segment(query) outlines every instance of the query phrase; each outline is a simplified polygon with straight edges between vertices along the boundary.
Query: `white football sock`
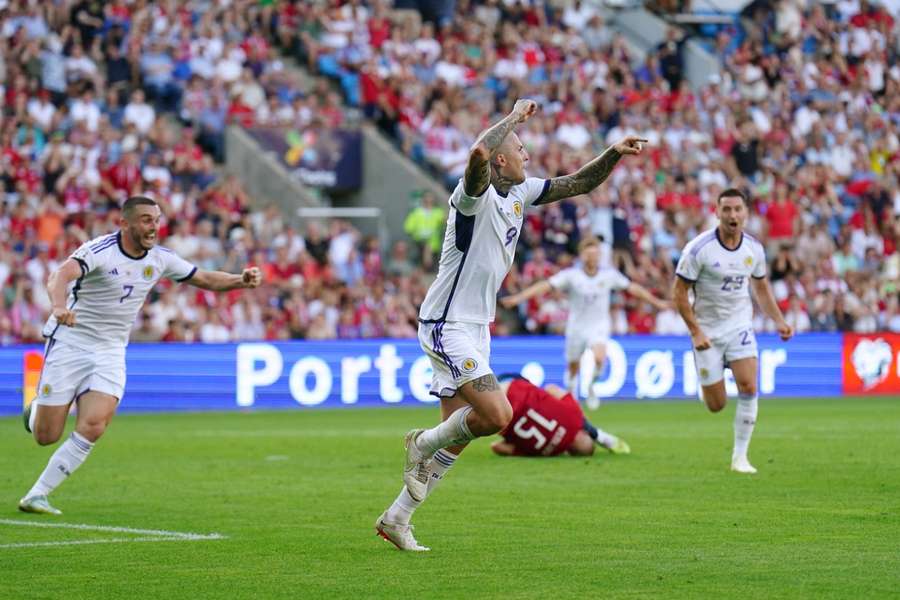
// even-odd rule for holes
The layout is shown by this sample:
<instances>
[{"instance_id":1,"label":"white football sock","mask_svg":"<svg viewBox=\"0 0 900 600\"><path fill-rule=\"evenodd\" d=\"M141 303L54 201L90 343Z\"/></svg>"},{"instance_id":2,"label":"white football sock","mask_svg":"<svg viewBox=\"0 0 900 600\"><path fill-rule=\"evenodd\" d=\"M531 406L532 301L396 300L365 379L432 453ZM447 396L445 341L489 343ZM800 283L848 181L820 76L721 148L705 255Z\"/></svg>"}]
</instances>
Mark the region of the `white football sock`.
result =
<instances>
[{"instance_id":1,"label":"white football sock","mask_svg":"<svg viewBox=\"0 0 900 600\"><path fill-rule=\"evenodd\" d=\"M73 430L69 437L57 449L51 457L46 468L26 496L31 497L37 495L47 495L55 489L79 467L86 459L95 445Z\"/></svg>"},{"instance_id":2,"label":"white football sock","mask_svg":"<svg viewBox=\"0 0 900 600\"><path fill-rule=\"evenodd\" d=\"M471 432L466 421L468 414L472 412L472 407L467 406L456 411L447 419L435 427L422 432L415 441L417 448L429 458L442 448L463 444L476 438Z\"/></svg>"},{"instance_id":3,"label":"white football sock","mask_svg":"<svg viewBox=\"0 0 900 600\"><path fill-rule=\"evenodd\" d=\"M746 458L749 445L756 421L758 410L758 395L745 395L741 394L738 398L737 406L734 421L734 447L733 458Z\"/></svg>"},{"instance_id":4,"label":"white football sock","mask_svg":"<svg viewBox=\"0 0 900 600\"><path fill-rule=\"evenodd\" d=\"M579 399L579 394L580 390L578 389L579 375L577 372L574 376L569 373L568 368L564 372L564 377L563 381L566 391L572 395L576 400Z\"/></svg>"},{"instance_id":5,"label":"white football sock","mask_svg":"<svg viewBox=\"0 0 900 600\"><path fill-rule=\"evenodd\" d=\"M586 379L588 383L589 388L593 384L598 373L599 372L594 361L592 361L588 367L585 373Z\"/></svg>"},{"instance_id":6,"label":"white football sock","mask_svg":"<svg viewBox=\"0 0 900 600\"><path fill-rule=\"evenodd\" d=\"M606 448L611 448L616 444L617 438L599 428L596 428L597 432L597 436L595 439L596 443Z\"/></svg>"},{"instance_id":7,"label":"white football sock","mask_svg":"<svg viewBox=\"0 0 900 600\"><path fill-rule=\"evenodd\" d=\"M420 501L413 500L405 485L397 498L388 510L385 518L388 523L405 525L409 523L412 515L424 500ZM435 455L431 467L431 474L426 493L426 498L431 494L441 481L444 475L455 463L457 456L442 448Z\"/></svg>"}]
</instances>

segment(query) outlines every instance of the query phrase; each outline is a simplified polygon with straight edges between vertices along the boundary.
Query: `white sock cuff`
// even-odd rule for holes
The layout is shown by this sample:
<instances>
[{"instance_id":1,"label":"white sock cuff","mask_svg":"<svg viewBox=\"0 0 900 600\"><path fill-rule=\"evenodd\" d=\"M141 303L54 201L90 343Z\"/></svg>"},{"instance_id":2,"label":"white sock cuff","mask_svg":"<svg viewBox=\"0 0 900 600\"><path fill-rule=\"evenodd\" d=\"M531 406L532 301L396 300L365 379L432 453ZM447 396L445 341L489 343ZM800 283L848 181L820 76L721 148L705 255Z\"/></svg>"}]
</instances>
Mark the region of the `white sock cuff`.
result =
<instances>
[{"instance_id":1,"label":"white sock cuff","mask_svg":"<svg viewBox=\"0 0 900 600\"><path fill-rule=\"evenodd\" d=\"M90 442L76 431L73 431L69 437L69 439L77 450L86 455L92 450L94 443Z\"/></svg>"},{"instance_id":2,"label":"white sock cuff","mask_svg":"<svg viewBox=\"0 0 900 600\"><path fill-rule=\"evenodd\" d=\"M458 410L451 415L450 419L453 423L454 429L461 435L453 440L448 445L456 445L466 443L476 438L471 432L468 426L467 421L468 414L472 412L473 408L471 406L467 406Z\"/></svg>"},{"instance_id":3,"label":"white sock cuff","mask_svg":"<svg viewBox=\"0 0 900 600\"><path fill-rule=\"evenodd\" d=\"M758 393L754 393L756 394L739 394L737 398L741 401L754 401L758 399Z\"/></svg>"},{"instance_id":4,"label":"white sock cuff","mask_svg":"<svg viewBox=\"0 0 900 600\"><path fill-rule=\"evenodd\" d=\"M444 449L439 449L435 454L433 458L435 461L445 468L451 468L458 456L449 452Z\"/></svg>"}]
</instances>

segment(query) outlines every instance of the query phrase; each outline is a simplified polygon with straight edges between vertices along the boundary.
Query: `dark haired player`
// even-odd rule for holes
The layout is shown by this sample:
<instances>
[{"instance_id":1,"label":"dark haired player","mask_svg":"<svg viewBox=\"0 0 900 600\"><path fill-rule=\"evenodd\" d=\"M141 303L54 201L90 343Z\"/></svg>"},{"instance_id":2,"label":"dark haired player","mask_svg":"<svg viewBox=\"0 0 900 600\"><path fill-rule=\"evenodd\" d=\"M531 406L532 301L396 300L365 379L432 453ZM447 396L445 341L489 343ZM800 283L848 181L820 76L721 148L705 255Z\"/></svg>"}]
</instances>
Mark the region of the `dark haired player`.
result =
<instances>
[{"instance_id":1,"label":"dark haired player","mask_svg":"<svg viewBox=\"0 0 900 600\"><path fill-rule=\"evenodd\" d=\"M767 278L766 260L763 246L758 240L744 231L747 215L747 197L739 190L731 188L722 192L717 200L718 226L699 235L685 246L677 267L673 294L675 303L691 334L696 367L704 401L711 412L719 412L724 408L727 398L724 375L725 366L731 367L739 392L734 424L734 447L730 469L740 473L754 474L756 470L749 462L747 454L758 411L757 376L758 349L753 329L753 295L763 311L774 320L782 340L789 340L793 333L777 304ZM688 296L691 291L694 297L693 304Z\"/></svg>"},{"instance_id":2,"label":"dark haired player","mask_svg":"<svg viewBox=\"0 0 900 600\"><path fill-rule=\"evenodd\" d=\"M261 282L261 274L256 267L245 269L240 275L216 271L201 271L171 251L156 244L161 210L153 199L138 196L129 198L123 205L119 231L85 243L48 277L47 287L53 310L42 332L46 340L43 366L38 386L38 395L24 413L26 428L40 445L53 444L61 438L72 401L78 406L75 429L53 454L47 466L32 488L18 504L25 513L62 514L48 503L48 495L84 462L110 422L123 395L125 383L125 351L132 325L150 290L163 277L213 291L226 291L238 288L256 288Z\"/></svg>"}]
</instances>

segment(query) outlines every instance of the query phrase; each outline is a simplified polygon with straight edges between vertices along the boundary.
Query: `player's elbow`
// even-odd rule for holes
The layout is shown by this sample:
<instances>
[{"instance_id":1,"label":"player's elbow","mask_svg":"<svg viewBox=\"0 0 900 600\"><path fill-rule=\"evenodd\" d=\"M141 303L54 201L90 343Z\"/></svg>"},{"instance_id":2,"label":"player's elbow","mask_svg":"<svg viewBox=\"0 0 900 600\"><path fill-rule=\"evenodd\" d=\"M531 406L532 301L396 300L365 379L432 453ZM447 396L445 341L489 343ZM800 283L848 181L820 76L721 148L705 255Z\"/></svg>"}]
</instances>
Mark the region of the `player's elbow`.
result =
<instances>
[{"instance_id":1,"label":"player's elbow","mask_svg":"<svg viewBox=\"0 0 900 600\"><path fill-rule=\"evenodd\" d=\"M486 145L480 142L476 144L470 149L469 158L470 164L474 162L480 164L488 162L490 159L490 151Z\"/></svg>"}]
</instances>

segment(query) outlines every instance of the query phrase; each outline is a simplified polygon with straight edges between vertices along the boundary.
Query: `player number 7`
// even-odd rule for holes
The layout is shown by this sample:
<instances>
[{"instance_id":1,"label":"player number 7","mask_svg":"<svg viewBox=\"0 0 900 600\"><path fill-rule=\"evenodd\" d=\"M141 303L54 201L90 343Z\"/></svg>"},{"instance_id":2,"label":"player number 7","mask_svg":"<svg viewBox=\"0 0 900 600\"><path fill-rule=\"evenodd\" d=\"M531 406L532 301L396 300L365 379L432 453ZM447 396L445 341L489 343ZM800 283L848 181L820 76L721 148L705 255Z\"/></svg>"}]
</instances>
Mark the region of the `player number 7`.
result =
<instances>
[{"instance_id":1,"label":"player number 7","mask_svg":"<svg viewBox=\"0 0 900 600\"><path fill-rule=\"evenodd\" d=\"M126 298L130 297L131 294L135 286L131 285L123 285L123 289L125 293L120 299L120 303L122 303Z\"/></svg>"},{"instance_id":2,"label":"player number 7","mask_svg":"<svg viewBox=\"0 0 900 600\"><path fill-rule=\"evenodd\" d=\"M528 409L525 416L523 416L518 420L513 429L516 434L523 439L535 439L535 450L540 450L546 444L547 439L534 425L526 427L529 419L543 428L552 433L556 428L558 424L556 420L549 420L544 417L533 409Z\"/></svg>"}]
</instances>

